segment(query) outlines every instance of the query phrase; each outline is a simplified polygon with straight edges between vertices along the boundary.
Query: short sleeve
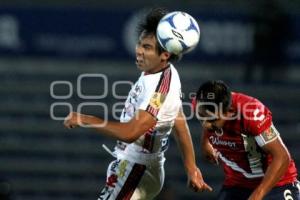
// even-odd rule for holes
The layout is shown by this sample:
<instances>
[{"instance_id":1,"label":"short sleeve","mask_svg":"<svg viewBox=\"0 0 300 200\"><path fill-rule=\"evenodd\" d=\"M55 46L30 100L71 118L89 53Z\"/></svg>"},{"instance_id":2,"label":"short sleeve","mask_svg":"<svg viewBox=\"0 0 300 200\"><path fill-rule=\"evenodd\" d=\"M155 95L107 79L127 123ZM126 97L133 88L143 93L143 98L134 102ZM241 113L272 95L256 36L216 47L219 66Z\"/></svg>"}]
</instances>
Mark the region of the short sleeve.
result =
<instances>
[{"instance_id":1,"label":"short sleeve","mask_svg":"<svg viewBox=\"0 0 300 200\"><path fill-rule=\"evenodd\" d=\"M258 145L261 147L273 141L279 137L280 137L280 135L278 131L272 123L271 127L270 127L264 131L260 134L256 136L255 135L255 139Z\"/></svg>"},{"instance_id":2,"label":"short sleeve","mask_svg":"<svg viewBox=\"0 0 300 200\"><path fill-rule=\"evenodd\" d=\"M256 99L253 99L253 100L246 103L242 105L242 114L244 121L245 127L244 127L248 133L255 136L260 134L266 130L271 127L272 121L272 114L267 107L262 104L261 102Z\"/></svg>"},{"instance_id":3,"label":"short sleeve","mask_svg":"<svg viewBox=\"0 0 300 200\"><path fill-rule=\"evenodd\" d=\"M145 85L146 91L145 89L143 101L140 105L139 109L145 110L155 117L157 117L158 114L165 101L168 94L170 88L171 78L171 68L167 68L161 75L157 81L150 82L150 81L144 83Z\"/></svg>"}]
</instances>

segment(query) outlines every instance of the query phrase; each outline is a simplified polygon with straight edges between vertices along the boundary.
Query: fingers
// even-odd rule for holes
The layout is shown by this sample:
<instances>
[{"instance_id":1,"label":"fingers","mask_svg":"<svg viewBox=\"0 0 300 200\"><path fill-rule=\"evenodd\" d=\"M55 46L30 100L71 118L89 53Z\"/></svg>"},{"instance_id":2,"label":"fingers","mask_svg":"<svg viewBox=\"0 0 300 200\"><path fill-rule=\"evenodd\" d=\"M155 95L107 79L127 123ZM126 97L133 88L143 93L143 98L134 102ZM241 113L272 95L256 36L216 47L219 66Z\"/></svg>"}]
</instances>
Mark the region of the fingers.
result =
<instances>
[{"instance_id":1,"label":"fingers","mask_svg":"<svg viewBox=\"0 0 300 200\"><path fill-rule=\"evenodd\" d=\"M206 160L213 164L219 165L218 164L218 158L213 156L214 155L207 155L205 158Z\"/></svg>"},{"instance_id":2,"label":"fingers","mask_svg":"<svg viewBox=\"0 0 300 200\"><path fill-rule=\"evenodd\" d=\"M77 117L76 113L72 112L65 118L64 122L64 126L69 129L75 128L77 125Z\"/></svg>"},{"instance_id":3,"label":"fingers","mask_svg":"<svg viewBox=\"0 0 300 200\"><path fill-rule=\"evenodd\" d=\"M77 126L71 125L66 125L65 123L65 127L69 129L72 129L76 127Z\"/></svg>"},{"instance_id":4,"label":"fingers","mask_svg":"<svg viewBox=\"0 0 300 200\"><path fill-rule=\"evenodd\" d=\"M213 150L215 151L208 153L205 155L205 159L209 161L211 163L217 165L219 165L219 154L220 154L217 150Z\"/></svg>"},{"instance_id":5,"label":"fingers","mask_svg":"<svg viewBox=\"0 0 300 200\"><path fill-rule=\"evenodd\" d=\"M220 152L219 152L216 150L214 150L214 154L215 164L219 165L219 160Z\"/></svg>"},{"instance_id":6,"label":"fingers","mask_svg":"<svg viewBox=\"0 0 300 200\"><path fill-rule=\"evenodd\" d=\"M204 182L200 183L197 183L191 184L190 188L195 192L200 192L207 191L211 192L213 191L212 187L211 187L207 184Z\"/></svg>"},{"instance_id":7,"label":"fingers","mask_svg":"<svg viewBox=\"0 0 300 200\"><path fill-rule=\"evenodd\" d=\"M219 159L218 154L216 154L212 155L212 157L210 159L210 161L212 164L219 165Z\"/></svg>"},{"instance_id":8,"label":"fingers","mask_svg":"<svg viewBox=\"0 0 300 200\"><path fill-rule=\"evenodd\" d=\"M64 122L64 126L69 129L75 128L75 126L71 124L69 120L66 119Z\"/></svg>"},{"instance_id":9,"label":"fingers","mask_svg":"<svg viewBox=\"0 0 300 200\"><path fill-rule=\"evenodd\" d=\"M203 188L204 186L204 190L206 190L210 192L214 191L213 190L212 187L211 187L207 184L205 182Z\"/></svg>"},{"instance_id":10,"label":"fingers","mask_svg":"<svg viewBox=\"0 0 300 200\"><path fill-rule=\"evenodd\" d=\"M205 183L202 176L201 172L197 167L197 170L193 173L190 175L189 180L189 184L190 188L196 192L210 191L211 192L213 190L209 185Z\"/></svg>"}]
</instances>

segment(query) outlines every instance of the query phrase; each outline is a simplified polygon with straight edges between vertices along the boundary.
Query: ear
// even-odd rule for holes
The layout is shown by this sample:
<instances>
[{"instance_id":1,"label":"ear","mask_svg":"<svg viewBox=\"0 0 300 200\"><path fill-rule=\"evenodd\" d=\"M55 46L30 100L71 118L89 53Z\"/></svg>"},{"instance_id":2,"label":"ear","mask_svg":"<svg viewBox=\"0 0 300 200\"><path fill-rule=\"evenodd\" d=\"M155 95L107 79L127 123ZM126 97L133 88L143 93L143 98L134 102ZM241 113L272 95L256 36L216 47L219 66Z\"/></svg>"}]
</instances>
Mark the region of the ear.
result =
<instances>
[{"instance_id":1,"label":"ear","mask_svg":"<svg viewBox=\"0 0 300 200\"><path fill-rule=\"evenodd\" d=\"M163 53L162 51L161 58L162 61L166 61L171 57L171 53L170 53L166 51L164 51Z\"/></svg>"},{"instance_id":2,"label":"ear","mask_svg":"<svg viewBox=\"0 0 300 200\"><path fill-rule=\"evenodd\" d=\"M235 115L236 114L236 110L231 106L228 111L228 113L231 117Z\"/></svg>"}]
</instances>

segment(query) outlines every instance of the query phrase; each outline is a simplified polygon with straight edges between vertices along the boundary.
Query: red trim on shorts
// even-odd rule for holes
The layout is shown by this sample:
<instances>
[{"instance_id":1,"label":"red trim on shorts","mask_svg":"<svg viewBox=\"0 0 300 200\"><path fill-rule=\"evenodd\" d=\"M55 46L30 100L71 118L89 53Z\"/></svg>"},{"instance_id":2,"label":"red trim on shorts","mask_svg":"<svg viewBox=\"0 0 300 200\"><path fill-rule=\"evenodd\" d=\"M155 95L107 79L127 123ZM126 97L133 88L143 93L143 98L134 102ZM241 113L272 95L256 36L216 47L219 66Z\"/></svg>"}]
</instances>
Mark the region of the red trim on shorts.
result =
<instances>
[{"instance_id":1,"label":"red trim on shorts","mask_svg":"<svg viewBox=\"0 0 300 200\"><path fill-rule=\"evenodd\" d=\"M116 200L130 200L142 177L146 169L146 166L144 165L138 164L134 164L134 165L131 171L117 197Z\"/></svg>"}]
</instances>

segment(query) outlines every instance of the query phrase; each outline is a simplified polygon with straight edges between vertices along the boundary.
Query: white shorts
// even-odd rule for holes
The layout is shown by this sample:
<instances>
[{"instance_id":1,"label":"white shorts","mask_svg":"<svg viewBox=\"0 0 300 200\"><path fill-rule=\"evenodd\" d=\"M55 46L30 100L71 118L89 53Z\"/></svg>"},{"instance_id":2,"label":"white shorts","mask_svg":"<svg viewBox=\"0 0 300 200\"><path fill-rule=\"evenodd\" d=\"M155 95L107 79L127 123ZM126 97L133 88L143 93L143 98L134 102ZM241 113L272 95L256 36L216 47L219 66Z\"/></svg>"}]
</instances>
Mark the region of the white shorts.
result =
<instances>
[{"instance_id":1,"label":"white shorts","mask_svg":"<svg viewBox=\"0 0 300 200\"><path fill-rule=\"evenodd\" d=\"M107 171L107 175L106 184L100 194L99 200L151 200L158 195L162 188L164 181L165 176L163 163L157 162L147 165L140 164L130 161L122 159L117 159L110 163Z\"/></svg>"}]
</instances>

